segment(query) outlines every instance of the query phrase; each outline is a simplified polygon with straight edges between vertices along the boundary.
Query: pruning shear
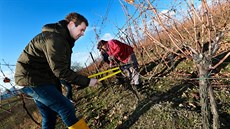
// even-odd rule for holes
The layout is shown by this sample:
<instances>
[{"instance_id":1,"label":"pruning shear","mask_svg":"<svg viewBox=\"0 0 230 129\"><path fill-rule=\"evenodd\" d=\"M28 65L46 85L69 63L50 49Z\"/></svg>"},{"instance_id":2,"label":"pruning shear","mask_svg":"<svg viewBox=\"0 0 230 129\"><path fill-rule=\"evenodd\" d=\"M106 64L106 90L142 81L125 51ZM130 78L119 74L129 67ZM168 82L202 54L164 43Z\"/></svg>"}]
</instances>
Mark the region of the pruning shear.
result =
<instances>
[{"instance_id":1,"label":"pruning shear","mask_svg":"<svg viewBox=\"0 0 230 129\"><path fill-rule=\"evenodd\" d=\"M97 77L97 76L105 74L111 72L110 74L99 79L98 80L99 82L113 76L120 73L125 70L130 68L132 65L130 64L125 64L127 65L120 66L106 70L106 71L99 72L95 74L88 76L88 78L90 78Z\"/></svg>"}]
</instances>

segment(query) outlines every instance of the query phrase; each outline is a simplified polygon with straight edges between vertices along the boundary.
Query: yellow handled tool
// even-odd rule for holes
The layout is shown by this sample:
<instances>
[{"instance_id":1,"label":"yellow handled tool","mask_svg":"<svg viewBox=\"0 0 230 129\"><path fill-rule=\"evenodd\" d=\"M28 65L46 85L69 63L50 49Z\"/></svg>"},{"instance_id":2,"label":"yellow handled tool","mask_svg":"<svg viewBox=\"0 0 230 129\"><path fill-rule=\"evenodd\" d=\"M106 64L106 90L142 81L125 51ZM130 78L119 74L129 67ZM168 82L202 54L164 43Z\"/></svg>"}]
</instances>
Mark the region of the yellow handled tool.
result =
<instances>
[{"instance_id":1,"label":"yellow handled tool","mask_svg":"<svg viewBox=\"0 0 230 129\"><path fill-rule=\"evenodd\" d=\"M91 78L101 75L111 72L112 72L112 73L97 80L99 81L99 82L113 76L119 73L121 73L121 71L119 67L114 67L116 68L109 69L105 71L100 72L92 75L88 76L88 78ZM119 71L114 72L112 71L117 70Z\"/></svg>"},{"instance_id":2,"label":"yellow handled tool","mask_svg":"<svg viewBox=\"0 0 230 129\"><path fill-rule=\"evenodd\" d=\"M92 75L88 76L88 78L91 78L101 75L111 72L112 72L112 73L97 80L99 81L99 82L113 76L117 74L123 72L121 71L127 69L131 67L131 64L127 64L122 66L121 66L106 70L107 71L103 71Z\"/></svg>"}]
</instances>

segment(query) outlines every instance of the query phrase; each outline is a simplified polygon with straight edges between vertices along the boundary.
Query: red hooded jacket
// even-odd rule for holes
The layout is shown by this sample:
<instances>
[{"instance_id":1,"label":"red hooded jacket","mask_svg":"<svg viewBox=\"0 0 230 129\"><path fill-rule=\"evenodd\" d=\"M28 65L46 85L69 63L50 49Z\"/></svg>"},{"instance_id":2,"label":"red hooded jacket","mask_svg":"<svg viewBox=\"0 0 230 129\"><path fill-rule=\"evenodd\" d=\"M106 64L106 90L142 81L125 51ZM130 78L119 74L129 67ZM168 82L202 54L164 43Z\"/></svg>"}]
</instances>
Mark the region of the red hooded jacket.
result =
<instances>
[{"instance_id":1,"label":"red hooded jacket","mask_svg":"<svg viewBox=\"0 0 230 129\"><path fill-rule=\"evenodd\" d=\"M117 40L109 40L107 45L108 45L109 50L106 52L110 55L108 56L113 56L117 59L123 63L128 63L130 55L134 53L133 48L132 46L131 48L131 46L121 42Z\"/></svg>"}]
</instances>

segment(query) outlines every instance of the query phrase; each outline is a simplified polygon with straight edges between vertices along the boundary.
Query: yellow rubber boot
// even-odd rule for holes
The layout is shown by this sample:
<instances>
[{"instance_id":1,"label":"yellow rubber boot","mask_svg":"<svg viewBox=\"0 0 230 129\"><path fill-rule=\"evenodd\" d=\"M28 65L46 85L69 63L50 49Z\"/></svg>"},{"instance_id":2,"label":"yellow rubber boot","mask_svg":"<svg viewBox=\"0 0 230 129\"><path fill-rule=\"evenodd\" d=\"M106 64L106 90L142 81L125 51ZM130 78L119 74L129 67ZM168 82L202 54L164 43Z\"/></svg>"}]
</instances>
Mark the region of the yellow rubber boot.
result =
<instances>
[{"instance_id":1,"label":"yellow rubber boot","mask_svg":"<svg viewBox=\"0 0 230 129\"><path fill-rule=\"evenodd\" d=\"M84 119L81 119L73 125L67 128L70 129L89 129L89 128L86 123Z\"/></svg>"}]
</instances>

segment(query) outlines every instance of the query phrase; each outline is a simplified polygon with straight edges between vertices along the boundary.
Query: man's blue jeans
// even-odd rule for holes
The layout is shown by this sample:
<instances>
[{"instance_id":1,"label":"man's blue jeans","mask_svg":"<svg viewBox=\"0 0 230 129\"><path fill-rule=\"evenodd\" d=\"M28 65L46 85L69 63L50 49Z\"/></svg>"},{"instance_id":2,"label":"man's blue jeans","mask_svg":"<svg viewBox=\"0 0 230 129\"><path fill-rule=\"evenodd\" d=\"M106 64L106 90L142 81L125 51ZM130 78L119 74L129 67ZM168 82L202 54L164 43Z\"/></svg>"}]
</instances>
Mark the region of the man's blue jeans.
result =
<instances>
[{"instance_id":1,"label":"man's blue jeans","mask_svg":"<svg viewBox=\"0 0 230 129\"><path fill-rule=\"evenodd\" d=\"M35 87L25 87L21 89L22 92L32 97L35 101L35 102L39 109L42 116L42 129L54 129L55 127L56 122L57 114L61 117L63 121L68 127L74 124L78 121L78 119L75 115L75 110L74 106L70 101L70 100L65 97L56 87L56 86L51 84L49 85L42 85Z\"/></svg>"}]
</instances>

